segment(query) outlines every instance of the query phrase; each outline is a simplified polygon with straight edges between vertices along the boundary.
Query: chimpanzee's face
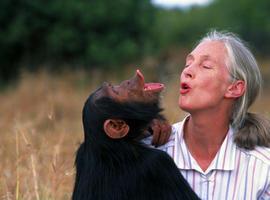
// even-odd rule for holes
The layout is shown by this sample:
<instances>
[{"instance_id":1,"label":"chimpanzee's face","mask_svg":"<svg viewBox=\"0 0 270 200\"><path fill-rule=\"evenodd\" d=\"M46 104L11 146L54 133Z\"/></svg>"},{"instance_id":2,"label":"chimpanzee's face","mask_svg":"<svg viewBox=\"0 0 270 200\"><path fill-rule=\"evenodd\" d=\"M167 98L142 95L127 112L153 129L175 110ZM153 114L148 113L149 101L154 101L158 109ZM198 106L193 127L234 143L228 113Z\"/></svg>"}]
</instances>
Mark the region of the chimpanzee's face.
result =
<instances>
[{"instance_id":1,"label":"chimpanzee's face","mask_svg":"<svg viewBox=\"0 0 270 200\"><path fill-rule=\"evenodd\" d=\"M158 100L159 93L164 89L164 85L160 83L145 83L143 74L138 70L137 69L135 76L128 80L126 80L117 85L114 86L108 83L103 83L103 84L95 93L95 99L98 99L102 97L109 97L119 102L142 102L146 103L150 102L154 102Z\"/></svg>"}]
</instances>

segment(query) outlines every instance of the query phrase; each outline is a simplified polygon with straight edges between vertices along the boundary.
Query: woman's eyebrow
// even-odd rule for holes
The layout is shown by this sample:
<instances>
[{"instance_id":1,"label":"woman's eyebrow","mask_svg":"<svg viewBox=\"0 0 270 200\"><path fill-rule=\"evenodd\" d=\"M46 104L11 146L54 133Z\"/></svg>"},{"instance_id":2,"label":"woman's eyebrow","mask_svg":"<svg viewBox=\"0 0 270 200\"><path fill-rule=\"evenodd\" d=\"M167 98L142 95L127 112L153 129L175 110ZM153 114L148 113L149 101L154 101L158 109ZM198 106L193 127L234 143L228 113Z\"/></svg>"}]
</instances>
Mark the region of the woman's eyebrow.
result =
<instances>
[{"instance_id":1,"label":"woman's eyebrow","mask_svg":"<svg viewBox=\"0 0 270 200\"><path fill-rule=\"evenodd\" d=\"M204 55L200 55L200 62L207 60L209 60L215 63L216 63L218 62L209 55L207 54ZM191 53L187 55L186 60L186 61L190 60L194 60L195 59L193 53L192 55Z\"/></svg>"},{"instance_id":2,"label":"woman's eyebrow","mask_svg":"<svg viewBox=\"0 0 270 200\"><path fill-rule=\"evenodd\" d=\"M186 60L192 59L193 61L194 57L192 54L189 54L186 56Z\"/></svg>"},{"instance_id":3,"label":"woman's eyebrow","mask_svg":"<svg viewBox=\"0 0 270 200\"><path fill-rule=\"evenodd\" d=\"M201 58L201 62L207 60L212 62L216 64L217 64L217 63L216 59L215 59L209 55L202 55Z\"/></svg>"},{"instance_id":4,"label":"woman's eyebrow","mask_svg":"<svg viewBox=\"0 0 270 200\"><path fill-rule=\"evenodd\" d=\"M204 60L209 60L207 59L211 58L211 56L206 54L204 55L200 55L200 59L201 61ZM191 60L189 59L194 60L195 59L193 54L188 54L186 58L186 60Z\"/></svg>"}]
</instances>

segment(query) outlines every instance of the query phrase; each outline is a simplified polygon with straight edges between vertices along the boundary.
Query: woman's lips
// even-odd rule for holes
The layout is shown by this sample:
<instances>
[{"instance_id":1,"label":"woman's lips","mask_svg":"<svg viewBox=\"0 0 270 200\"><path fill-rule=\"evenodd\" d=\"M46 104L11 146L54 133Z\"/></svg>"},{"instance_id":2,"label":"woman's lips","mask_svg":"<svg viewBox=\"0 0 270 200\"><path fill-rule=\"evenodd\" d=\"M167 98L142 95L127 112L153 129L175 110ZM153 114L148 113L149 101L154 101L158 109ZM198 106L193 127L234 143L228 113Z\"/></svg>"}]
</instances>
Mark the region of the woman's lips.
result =
<instances>
[{"instance_id":1,"label":"woman's lips","mask_svg":"<svg viewBox=\"0 0 270 200\"><path fill-rule=\"evenodd\" d=\"M182 94L183 95L188 93L191 89L191 87L186 83L181 83L180 86L180 94Z\"/></svg>"}]
</instances>

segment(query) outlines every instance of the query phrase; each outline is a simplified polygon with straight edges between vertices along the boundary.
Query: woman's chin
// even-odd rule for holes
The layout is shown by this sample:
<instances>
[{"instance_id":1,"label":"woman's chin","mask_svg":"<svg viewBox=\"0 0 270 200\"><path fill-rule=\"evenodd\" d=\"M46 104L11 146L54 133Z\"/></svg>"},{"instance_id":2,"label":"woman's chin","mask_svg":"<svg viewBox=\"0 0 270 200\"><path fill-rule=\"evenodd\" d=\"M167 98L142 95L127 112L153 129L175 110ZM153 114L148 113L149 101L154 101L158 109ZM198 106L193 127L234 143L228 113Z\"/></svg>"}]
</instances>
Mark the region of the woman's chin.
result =
<instances>
[{"instance_id":1,"label":"woman's chin","mask_svg":"<svg viewBox=\"0 0 270 200\"><path fill-rule=\"evenodd\" d=\"M180 103L178 104L180 109L184 111L189 112L191 109L192 108L188 105L182 103L182 102L178 102Z\"/></svg>"}]
</instances>

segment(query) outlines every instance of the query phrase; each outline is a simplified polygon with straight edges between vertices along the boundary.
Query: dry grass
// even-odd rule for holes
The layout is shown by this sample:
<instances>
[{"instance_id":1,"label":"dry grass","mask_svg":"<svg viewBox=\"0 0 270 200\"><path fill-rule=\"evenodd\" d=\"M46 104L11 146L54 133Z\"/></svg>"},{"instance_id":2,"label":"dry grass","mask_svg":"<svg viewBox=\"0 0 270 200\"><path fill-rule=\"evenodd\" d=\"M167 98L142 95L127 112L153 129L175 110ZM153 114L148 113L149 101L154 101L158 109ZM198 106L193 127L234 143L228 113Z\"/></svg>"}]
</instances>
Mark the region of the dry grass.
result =
<instances>
[{"instance_id":1,"label":"dry grass","mask_svg":"<svg viewBox=\"0 0 270 200\"><path fill-rule=\"evenodd\" d=\"M84 102L90 92L105 80L116 82L120 79L130 77L133 73L134 68L132 67L123 72L114 74L95 71L90 73L81 72L69 73L64 73L53 76L45 72L41 72L37 74L33 74L23 73L17 86L12 86L7 90L0 94L0 129L1 133L0 148L0 156L1 160L0 171L0 199L4 199L29 200L34 199L38 200L47 199L55 200L70 199L73 185L74 171L73 165L75 152L82 139L83 134L81 123L81 110ZM176 72L168 70L164 79L167 87L166 91L163 94L163 105L165 114L171 122L175 122L179 120L183 117L183 113L179 111L177 104L178 92L178 76ZM270 97L268 92L265 92L261 99L252 109L269 115L270 108L269 101ZM151 72L155 70L152 66L144 70L147 80L157 78ZM149 60L149 66L156 64Z\"/></svg>"},{"instance_id":2,"label":"dry grass","mask_svg":"<svg viewBox=\"0 0 270 200\"><path fill-rule=\"evenodd\" d=\"M91 74L81 73L66 73L56 76L51 76L44 72L37 74L23 74L18 85L11 88L0 95L1 104L0 109L1 117L0 124L1 138L0 143L1 149L0 154L1 160L0 199L70 199L72 189L73 175L74 171L73 166L75 150L82 138L81 115L81 110L84 102L89 92L99 81L102 74L95 72Z\"/></svg>"}]
</instances>

